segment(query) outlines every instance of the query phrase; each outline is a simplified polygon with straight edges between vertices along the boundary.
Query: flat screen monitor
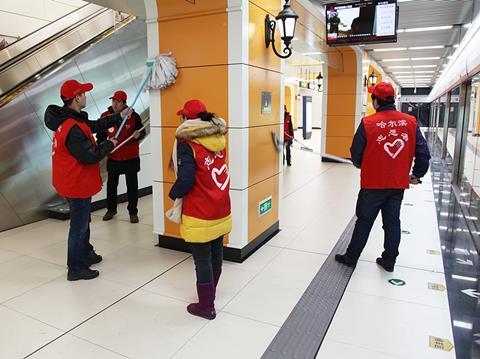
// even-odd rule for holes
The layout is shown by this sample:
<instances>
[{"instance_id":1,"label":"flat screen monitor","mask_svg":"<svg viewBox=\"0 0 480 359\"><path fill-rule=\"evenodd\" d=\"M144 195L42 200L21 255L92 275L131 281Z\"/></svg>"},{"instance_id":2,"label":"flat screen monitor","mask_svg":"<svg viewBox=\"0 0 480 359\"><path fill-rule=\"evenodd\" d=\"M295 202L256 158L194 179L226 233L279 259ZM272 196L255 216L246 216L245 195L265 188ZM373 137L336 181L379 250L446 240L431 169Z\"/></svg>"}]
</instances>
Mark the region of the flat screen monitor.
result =
<instances>
[{"instance_id":1,"label":"flat screen monitor","mask_svg":"<svg viewBox=\"0 0 480 359\"><path fill-rule=\"evenodd\" d=\"M362 1L335 3L330 3L326 5L326 22L327 44L331 46L393 42L397 42L397 31L398 15L397 0L369 0L367 1Z\"/></svg>"}]
</instances>

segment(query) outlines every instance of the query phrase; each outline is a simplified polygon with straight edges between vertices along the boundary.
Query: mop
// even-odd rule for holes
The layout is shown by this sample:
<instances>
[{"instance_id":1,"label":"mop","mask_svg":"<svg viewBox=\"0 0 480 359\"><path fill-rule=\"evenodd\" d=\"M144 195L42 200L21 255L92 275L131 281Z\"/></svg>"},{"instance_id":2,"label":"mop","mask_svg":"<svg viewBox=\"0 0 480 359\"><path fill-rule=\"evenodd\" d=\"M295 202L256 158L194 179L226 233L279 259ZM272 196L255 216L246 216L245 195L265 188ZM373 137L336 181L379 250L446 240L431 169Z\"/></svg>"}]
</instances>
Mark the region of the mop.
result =
<instances>
[{"instance_id":1,"label":"mop","mask_svg":"<svg viewBox=\"0 0 480 359\"><path fill-rule=\"evenodd\" d=\"M146 75L133 101L129 108L133 108L140 96L143 90L160 89L166 88L175 82L178 75L178 71L176 67L176 63L175 59L171 57L171 53L161 54L152 60L147 60L147 70ZM127 114L123 119L114 137L116 141L129 116ZM118 148L122 146L134 136L131 136L116 147Z\"/></svg>"}]
</instances>

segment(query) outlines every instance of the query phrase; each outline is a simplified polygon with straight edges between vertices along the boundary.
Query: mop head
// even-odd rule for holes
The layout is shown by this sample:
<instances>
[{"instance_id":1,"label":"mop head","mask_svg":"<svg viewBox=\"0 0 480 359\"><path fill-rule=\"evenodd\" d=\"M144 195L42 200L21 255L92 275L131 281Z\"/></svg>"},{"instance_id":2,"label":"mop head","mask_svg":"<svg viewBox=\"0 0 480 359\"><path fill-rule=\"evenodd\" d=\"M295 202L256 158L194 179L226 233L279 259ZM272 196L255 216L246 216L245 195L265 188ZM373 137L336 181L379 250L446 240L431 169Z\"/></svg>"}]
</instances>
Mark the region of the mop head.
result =
<instances>
[{"instance_id":1,"label":"mop head","mask_svg":"<svg viewBox=\"0 0 480 359\"><path fill-rule=\"evenodd\" d=\"M145 87L145 90L149 90L153 89L157 90L166 88L171 85L175 83L178 75L178 71L176 65L176 60L169 54L160 54L152 60L147 60L147 71L151 72L150 80Z\"/></svg>"}]
</instances>

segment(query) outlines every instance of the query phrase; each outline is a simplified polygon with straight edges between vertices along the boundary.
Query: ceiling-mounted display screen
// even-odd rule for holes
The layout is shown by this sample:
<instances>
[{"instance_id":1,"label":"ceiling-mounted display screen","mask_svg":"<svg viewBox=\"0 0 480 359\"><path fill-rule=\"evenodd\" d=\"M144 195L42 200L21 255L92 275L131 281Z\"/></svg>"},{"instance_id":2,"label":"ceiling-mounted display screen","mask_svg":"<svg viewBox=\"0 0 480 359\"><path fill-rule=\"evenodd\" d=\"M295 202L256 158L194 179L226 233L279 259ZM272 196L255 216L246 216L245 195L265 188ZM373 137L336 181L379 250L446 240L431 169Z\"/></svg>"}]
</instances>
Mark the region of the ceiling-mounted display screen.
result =
<instances>
[{"instance_id":1,"label":"ceiling-mounted display screen","mask_svg":"<svg viewBox=\"0 0 480 359\"><path fill-rule=\"evenodd\" d=\"M397 25L398 21L397 0L370 0L368 1L362 1L335 3L330 3L326 5L326 22L327 44L331 46L388 42L397 42Z\"/></svg>"}]
</instances>

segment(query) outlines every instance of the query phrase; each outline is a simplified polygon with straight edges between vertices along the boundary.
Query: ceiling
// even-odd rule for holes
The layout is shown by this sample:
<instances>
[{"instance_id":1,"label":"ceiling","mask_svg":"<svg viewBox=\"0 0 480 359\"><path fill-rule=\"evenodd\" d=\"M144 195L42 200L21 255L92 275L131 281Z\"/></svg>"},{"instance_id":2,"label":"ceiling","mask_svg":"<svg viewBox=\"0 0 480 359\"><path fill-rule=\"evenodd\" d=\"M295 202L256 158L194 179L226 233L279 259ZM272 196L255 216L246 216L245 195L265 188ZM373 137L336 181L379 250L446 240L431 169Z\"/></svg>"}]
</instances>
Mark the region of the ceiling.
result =
<instances>
[{"instance_id":1,"label":"ceiling","mask_svg":"<svg viewBox=\"0 0 480 359\"><path fill-rule=\"evenodd\" d=\"M362 46L395 81L403 87L432 87L445 67L453 53L468 29L468 24L472 22L474 15L474 0L398 0L399 11L398 38L396 43L381 44ZM332 1L310 0L316 4L334 2ZM436 48L424 48L428 46L436 46ZM434 27L443 27L438 30Z\"/></svg>"}]
</instances>

